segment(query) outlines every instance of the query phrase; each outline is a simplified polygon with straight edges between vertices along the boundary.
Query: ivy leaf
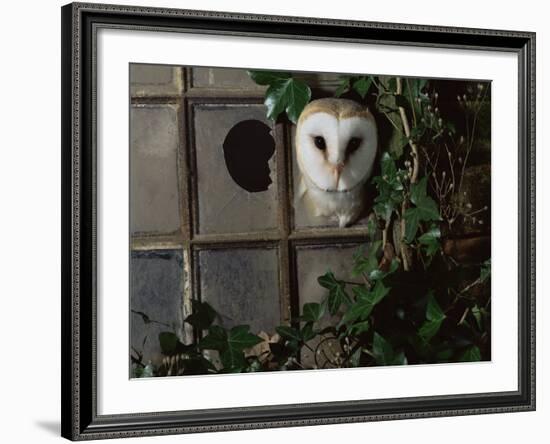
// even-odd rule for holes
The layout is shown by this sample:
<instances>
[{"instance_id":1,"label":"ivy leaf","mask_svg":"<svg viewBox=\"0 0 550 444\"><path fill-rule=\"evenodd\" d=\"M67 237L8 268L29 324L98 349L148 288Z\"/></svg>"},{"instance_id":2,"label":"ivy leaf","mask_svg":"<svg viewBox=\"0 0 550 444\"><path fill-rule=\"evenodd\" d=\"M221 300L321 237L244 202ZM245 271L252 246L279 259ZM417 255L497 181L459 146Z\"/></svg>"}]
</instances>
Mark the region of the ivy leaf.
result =
<instances>
[{"instance_id":1,"label":"ivy leaf","mask_svg":"<svg viewBox=\"0 0 550 444\"><path fill-rule=\"evenodd\" d=\"M403 215L405 220L405 241L410 244L413 241L418 229L421 220L419 211L415 208L408 208Z\"/></svg>"},{"instance_id":2,"label":"ivy leaf","mask_svg":"<svg viewBox=\"0 0 550 444\"><path fill-rule=\"evenodd\" d=\"M332 272L328 271L325 275L318 277L318 283L323 287L329 290L331 290L338 285L338 282Z\"/></svg>"},{"instance_id":3,"label":"ivy leaf","mask_svg":"<svg viewBox=\"0 0 550 444\"><path fill-rule=\"evenodd\" d=\"M216 318L217 314L215 310L206 302L202 302L193 300L192 305L193 312L184 320L194 327L199 330L205 330L209 328Z\"/></svg>"},{"instance_id":4,"label":"ivy leaf","mask_svg":"<svg viewBox=\"0 0 550 444\"><path fill-rule=\"evenodd\" d=\"M279 326L277 327L276 328L276 332L283 338L291 340L295 340L300 341L302 338L300 331L292 327L288 326Z\"/></svg>"},{"instance_id":5,"label":"ivy leaf","mask_svg":"<svg viewBox=\"0 0 550 444\"><path fill-rule=\"evenodd\" d=\"M439 351L436 355L438 362L446 362L450 360L454 353L454 350L452 349L446 349Z\"/></svg>"},{"instance_id":6,"label":"ivy leaf","mask_svg":"<svg viewBox=\"0 0 550 444\"><path fill-rule=\"evenodd\" d=\"M376 218L369 218L368 222L367 223L367 229L368 235L372 238L376 235L377 225L375 219Z\"/></svg>"},{"instance_id":7,"label":"ivy leaf","mask_svg":"<svg viewBox=\"0 0 550 444\"><path fill-rule=\"evenodd\" d=\"M352 324L348 329L346 333L346 335L359 335L368 331L370 327L370 322L367 320L364 321Z\"/></svg>"},{"instance_id":8,"label":"ivy leaf","mask_svg":"<svg viewBox=\"0 0 550 444\"><path fill-rule=\"evenodd\" d=\"M409 208L405 211L404 216L406 224L405 237L406 242L411 243L415 238L420 222L427 221L437 221L441 220L437 204L432 198L427 195L427 177L423 177L419 182L411 185L411 203L415 205L415 207Z\"/></svg>"},{"instance_id":9,"label":"ivy leaf","mask_svg":"<svg viewBox=\"0 0 550 444\"><path fill-rule=\"evenodd\" d=\"M188 353L194 349L194 345L184 345L179 339L175 333L171 332L161 332L158 337L161 350L162 354L169 356L172 355L182 353Z\"/></svg>"},{"instance_id":10,"label":"ivy leaf","mask_svg":"<svg viewBox=\"0 0 550 444\"><path fill-rule=\"evenodd\" d=\"M369 293L368 297L363 294L358 295L358 299L360 300L364 299L369 300L375 305L379 303L389 292L390 288L385 287L381 281L378 281L374 286L368 293ZM358 287L363 289L366 287Z\"/></svg>"},{"instance_id":11,"label":"ivy leaf","mask_svg":"<svg viewBox=\"0 0 550 444\"><path fill-rule=\"evenodd\" d=\"M208 335L201 339L199 343L199 349L209 349L213 350L222 351L227 345L227 334L225 329L219 326L215 325L210 327L208 331Z\"/></svg>"},{"instance_id":12,"label":"ivy leaf","mask_svg":"<svg viewBox=\"0 0 550 444\"><path fill-rule=\"evenodd\" d=\"M428 342L436 335L440 328L442 321L425 321L420 328L418 333L421 338L426 342Z\"/></svg>"},{"instance_id":13,"label":"ivy leaf","mask_svg":"<svg viewBox=\"0 0 550 444\"><path fill-rule=\"evenodd\" d=\"M356 302L346 311L339 325L347 324L346 325L350 326L357 321L363 321L367 319L376 305L389 293L390 289L384 286L384 284L378 280L372 290L369 290L363 286L354 287L353 291L356 297Z\"/></svg>"},{"instance_id":14,"label":"ivy leaf","mask_svg":"<svg viewBox=\"0 0 550 444\"><path fill-rule=\"evenodd\" d=\"M247 364L243 352L244 349L249 348L263 341L263 339L249 332L249 325L240 325L234 327L228 332L220 326L210 326L208 335L199 342L199 348L216 350L220 352L220 358L225 371L230 372L234 372L241 371Z\"/></svg>"},{"instance_id":15,"label":"ivy leaf","mask_svg":"<svg viewBox=\"0 0 550 444\"><path fill-rule=\"evenodd\" d=\"M410 138L414 141L419 141L422 137L424 134L426 130L426 126L424 125L420 125L413 127L411 130ZM409 141L407 138L406 142L409 143Z\"/></svg>"},{"instance_id":16,"label":"ivy leaf","mask_svg":"<svg viewBox=\"0 0 550 444\"><path fill-rule=\"evenodd\" d=\"M426 342L428 342L436 335L440 328L442 323L446 317L446 316L438 304L432 292L430 292L426 311L426 320L420 328L418 333L421 338Z\"/></svg>"},{"instance_id":17,"label":"ivy leaf","mask_svg":"<svg viewBox=\"0 0 550 444\"><path fill-rule=\"evenodd\" d=\"M394 353L393 348L382 336L375 332L373 336L373 341L372 352L377 364L382 365L387 365L393 358Z\"/></svg>"},{"instance_id":18,"label":"ivy leaf","mask_svg":"<svg viewBox=\"0 0 550 444\"><path fill-rule=\"evenodd\" d=\"M305 342L309 341L315 337L317 333L313 330L313 322L307 322L302 329L300 333L301 337L301 339Z\"/></svg>"},{"instance_id":19,"label":"ivy leaf","mask_svg":"<svg viewBox=\"0 0 550 444\"><path fill-rule=\"evenodd\" d=\"M251 70L247 72L250 77L256 84L263 85L270 85L278 81L290 78L291 74L288 72L259 71L253 71Z\"/></svg>"},{"instance_id":20,"label":"ivy leaf","mask_svg":"<svg viewBox=\"0 0 550 444\"><path fill-rule=\"evenodd\" d=\"M312 322L316 322L320 320L323 316L325 311L325 305L317 303L306 303L303 307L302 319L306 321Z\"/></svg>"},{"instance_id":21,"label":"ivy leaf","mask_svg":"<svg viewBox=\"0 0 550 444\"><path fill-rule=\"evenodd\" d=\"M276 120L281 113L285 110L290 121L297 123L300 114L311 98L311 90L307 84L303 81L291 77L283 79L278 79L271 83L267 90L264 103L267 108L267 117L272 120Z\"/></svg>"},{"instance_id":22,"label":"ivy leaf","mask_svg":"<svg viewBox=\"0 0 550 444\"><path fill-rule=\"evenodd\" d=\"M378 260L377 256L379 251L381 247L381 241L375 241L371 243L366 256L363 252L363 250L359 250L357 254L354 255L354 265L352 271L352 275L355 277L365 274L370 278L372 274L379 270L378 267Z\"/></svg>"},{"instance_id":23,"label":"ivy leaf","mask_svg":"<svg viewBox=\"0 0 550 444\"><path fill-rule=\"evenodd\" d=\"M224 328L215 325L210 327L208 335L200 341L199 346L202 349L209 349L221 351L229 347L242 350L246 348L249 348L264 340L249 332L249 326L244 325L233 327L228 333Z\"/></svg>"},{"instance_id":24,"label":"ivy leaf","mask_svg":"<svg viewBox=\"0 0 550 444\"><path fill-rule=\"evenodd\" d=\"M336 279L333 273L329 271L324 275L319 277L318 282L321 286L329 290L328 303L328 309L330 314L334 315L338 310L343 303L349 304L351 302L348 295L345 291L345 283Z\"/></svg>"},{"instance_id":25,"label":"ivy leaf","mask_svg":"<svg viewBox=\"0 0 550 444\"><path fill-rule=\"evenodd\" d=\"M403 352L396 353L390 343L375 331L373 338L372 354L376 361L377 365L402 365L407 364L406 358Z\"/></svg>"},{"instance_id":26,"label":"ivy leaf","mask_svg":"<svg viewBox=\"0 0 550 444\"><path fill-rule=\"evenodd\" d=\"M392 365L407 365L408 363L407 359L403 351L400 352L394 355L391 366Z\"/></svg>"},{"instance_id":27,"label":"ivy leaf","mask_svg":"<svg viewBox=\"0 0 550 444\"><path fill-rule=\"evenodd\" d=\"M348 296L344 289L344 285L340 283L335 289L330 291L328 299L328 309L330 314L333 315L337 313L339 309L342 304L350 301Z\"/></svg>"},{"instance_id":28,"label":"ivy leaf","mask_svg":"<svg viewBox=\"0 0 550 444\"><path fill-rule=\"evenodd\" d=\"M144 368L142 373L141 376L143 378L149 377L153 377L154 375L154 370L152 365L151 364L147 364Z\"/></svg>"},{"instance_id":29,"label":"ivy leaf","mask_svg":"<svg viewBox=\"0 0 550 444\"><path fill-rule=\"evenodd\" d=\"M440 248L439 240L441 236L441 232L438 226L432 225L429 230L418 238L419 243L425 247L424 249L427 256L432 257Z\"/></svg>"},{"instance_id":30,"label":"ivy leaf","mask_svg":"<svg viewBox=\"0 0 550 444\"><path fill-rule=\"evenodd\" d=\"M446 316L440 307L435 298L432 291L429 295L426 312L426 319L431 321L444 320Z\"/></svg>"},{"instance_id":31,"label":"ivy leaf","mask_svg":"<svg viewBox=\"0 0 550 444\"><path fill-rule=\"evenodd\" d=\"M473 316L480 331L482 331L482 313L480 309L476 303L472 308L471 311Z\"/></svg>"},{"instance_id":32,"label":"ivy leaf","mask_svg":"<svg viewBox=\"0 0 550 444\"><path fill-rule=\"evenodd\" d=\"M177 337L174 333L170 332L160 332L159 335L159 341L162 353L165 355L169 355L174 353L177 345L179 341Z\"/></svg>"},{"instance_id":33,"label":"ivy leaf","mask_svg":"<svg viewBox=\"0 0 550 444\"><path fill-rule=\"evenodd\" d=\"M413 106L417 114L421 114L421 102L428 102L429 100L428 96L422 92L427 84L427 79L420 79L406 78L404 84L404 94L412 100L411 106Z\"/></svg>"},{"instance_id":34,"label":"ivy leaf","mask_svg":"<svg viewBox=\"0 0 550 444\"><path fill-rule=\"evenodd\" d=\"M385 272L379 269L377 269L368 274L368 277L370 281L375 281L384 279L387 276L395 272L399 267L399 262L394 258L391 262L388 271Z\"/></svg>"},{"instance_id":35,"label":"ivy leaf","mask_svg":"<svg viewBox=\"0 0 550 444\"><path fill-rule=\"evenodd\" d=\"M481 283L485 282L490 276L491 272L491 259L487 259L483 264L481 268L480 274L480 278L479 278Z\"/></svg>"},{"instance_id":36,"label":"ivy leaf","mask_svg":"<svg viewBox=\"0 0 550 444\"><path fill-rule=\"evenodd\" d=\"M397 176L397 168L394 160L389 153L385 152L382 156L381 161L381 171L385 181L393 185L396 180ZM402 184L396 184L399 186L395 189L402 189Z\"/></svg>"},{"instance_id":37,"label":"ivy leaf","mask_svg":"<svg viewBox=\"0 0 550 444\"><path fill-rule=\"evenodd\" d=\"M405 81L405 87L408 93L409 89L413 99L419 98L423 99L427 98L425 94L422 93L422 90L426 87L428 80L420 78L412 79L414 78L406 78Z\"/></svg>"},{"instance_id":38,"label":"ivy leaf","mask_svg":"<svg viewBox=\"0 0 550 444\"><path fill-rule=\"evenodd\" d=\"M139 378L146 378L153 377L154 375L154 369L152 365L148 364L144 367L138 367L134 368L134 377Z\"/></svg>"},{"instance_id":39,"label":"ivy leaf","mask_svg":"<svg viewBox=\"0 0 550 444\"><path fill-rule=\"evenodd\" d=\"M351 367L359 367L360 365L360 358L363 351L362 348L359 347L353 354L350 358L349 362L350 362Z\"/></svg>"},{"instance_id":40,"label":"ivy leaf","mask_svg":"<svg viewBox=\"0 0 550 444\"><path fill-rule=\"evenodd\" d=\"M340 84L337 88L335 92L335 97L339 97L343 94L349 90L351 78L349 77L342 77L340 78L341 82Z\"/></svg>"},{"instance_id":41,"label":"ivy leaf","mask_svg":"<svg viewBox=\"0 0 550 444\"><path fill-rule=\"evenodd\" d=\"M371 76L360 76L353 84L353 89L360 95L362 99L364 99L370 88L373 80Z\"/></svg>"},{"instance_id":42,"label":"ivy leaf","mask_svg":"<svg viewBox=\"0 0 550 444\"><path fill-rule=\"evenodd\" d=\"M395 209L395 206L390 202L379 202L374 205L373 208L378 218L388 221L391 217L392 214Z\"/></svg>"},{"instance_id":43,"label":"ivy leaf","mask_svg":"<svg viewBox=\"0 0 550 444\"><path fill-rule=\"evenodd\" d=\"M242 350L236 349L229 347L220 352L220 359L223 366L224 372L231 373L238 373L247 366L247 363Z\"/></svg>"},{"instance_id":44,"label":"ivy leaf","mask_svg":"<svg viewBox=\"0 0 550 444\"><path fill-rule=\"evenodd\" d=\"M474 362L481 361L481 353L478 347L474 345L469 347L468 347L460 357L459 360L462 362Z\"/></svg>"},{"instance_id":45,"label":"ivy leaf","mask_svg":"<svg viewBox=\"0 0 550 444\"><path fill-rule=\"evenodd\" d=\"M398 205L400 205L403 199L403 186L400 175L394 160L389 153L385 152L382 156L381 161L381 175L373 179L378 191L378 195L375 199L374 209L377 216L387 221L395 210Z\"/></svg>"},{"instance_id":46,"label":"ivy leaf","mask_svg":"<svg viewBox=\"0 0 550 444\"><path fill-rule=\"evenodd\" d=\"M230 347L241 350L252 347L265 340L249 332L250 327L247 325L240 325L234 327L229 331L228 340Z\"/></svg>"}]
</instances>

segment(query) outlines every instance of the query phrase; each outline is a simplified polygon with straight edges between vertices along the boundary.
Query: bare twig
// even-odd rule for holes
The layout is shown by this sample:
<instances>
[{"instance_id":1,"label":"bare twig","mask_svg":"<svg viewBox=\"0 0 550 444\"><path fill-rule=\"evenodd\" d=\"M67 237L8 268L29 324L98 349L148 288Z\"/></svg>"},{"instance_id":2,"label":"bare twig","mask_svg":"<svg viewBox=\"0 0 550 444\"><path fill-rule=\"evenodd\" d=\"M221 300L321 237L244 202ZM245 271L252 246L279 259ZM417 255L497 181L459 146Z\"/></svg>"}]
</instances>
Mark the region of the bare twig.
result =
<instances>
[{"instance_id":1,"label":"bare twig","mask_svg":"<svg viewBox=\"0 0 550 444\"><path fill-rule=\"evenodd\" d=\"M407 138L412 151L413 163L413 171L411 177L411 184L416 183L419 171L419 163L418 148L416 144L412 141L410 128L407 116L404 108L400 106L398 107L403 126L404 131ZM398 95L402 95L402 80L400 77L396 77L396 85L397 89L396 91Z\"/></svg>"},{"instance_id":2,"label":"bare twig","mask_svg":"<svg viewBox=\"0 0 550 444\"><path fill-rule=\"evenodd\" d=\"M404 216L407 206L404 199L401 208L401 222L400 226L401 236L400 242L401 246L400 251L401 249L401 255L403 263L403 267L405 271L409 271L410 267L408 259L408 246L405 241L406 224Z\"/></svg>"},{"instance_id":3,"label":"bare twig","mask_svg":"<svg viewBox=\"0 0 550 444\"><path fill-rule=\"evenodd\" d=\"M388 233L391 221L391 215L390 218L387 220L385 222L384 228L382 232L382 249L384 249L387 243L387 241Z\"/></svg>"}]
</instances>

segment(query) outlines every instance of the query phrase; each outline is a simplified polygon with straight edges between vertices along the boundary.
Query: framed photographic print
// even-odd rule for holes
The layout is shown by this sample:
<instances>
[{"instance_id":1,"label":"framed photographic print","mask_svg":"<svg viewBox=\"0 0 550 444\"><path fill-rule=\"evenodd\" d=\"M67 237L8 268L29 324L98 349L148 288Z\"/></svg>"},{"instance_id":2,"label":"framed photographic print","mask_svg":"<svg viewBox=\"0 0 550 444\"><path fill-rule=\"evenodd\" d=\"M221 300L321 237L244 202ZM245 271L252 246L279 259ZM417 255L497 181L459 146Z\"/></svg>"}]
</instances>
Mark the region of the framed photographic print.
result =
<instances>
[{"instance_id":1,"label":"framed photographic print","mask_svg":"<svg viewBox=\"0 0 550 444\"><path fill-rule=\"evenodd\" d=\"M470 29L73 3L62 8L62 257L62 435L74 440L534 410L535 406L535 137L535 34L524 32Z\"/></svg>"}]
</instances>

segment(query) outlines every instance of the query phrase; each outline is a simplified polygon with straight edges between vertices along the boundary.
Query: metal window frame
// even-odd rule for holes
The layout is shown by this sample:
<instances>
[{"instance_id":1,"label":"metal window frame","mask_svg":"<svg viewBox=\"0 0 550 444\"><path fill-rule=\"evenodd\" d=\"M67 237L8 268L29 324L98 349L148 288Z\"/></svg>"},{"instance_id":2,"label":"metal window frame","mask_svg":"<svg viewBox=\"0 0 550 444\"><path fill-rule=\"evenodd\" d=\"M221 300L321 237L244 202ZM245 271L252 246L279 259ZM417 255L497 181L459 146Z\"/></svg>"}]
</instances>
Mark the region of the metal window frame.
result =
<instances>
[{"instance_id":1,"label":"metal window frame","mask_svg":"<svg viewBox=\"0 0 550 444\"><path fill-rule=\"evenodd\" d=\"M178 163L178 191L180 198L181 229L177 233L132 234L132 250L182 249L189 263L185 265L192 271L186 277L191 281L189 287L184 284L183 306L185 310L190 310L192 299L201 300L201 287L198 252L207 249L219 249L232 250L277 247L278 267L280 322L288 324L299 315L300 300L296 259L298 246L334 246L337 242L346 243L350 242L359 243L369 240L367 227L360 225L343 230L333 226L296 227L294 221L293 191L294 165L291 131L292 127L287 121L273 124L273 134L276 149L277 203L277 228L229 233L201 234L199 228L199 198L195 135L195 109L199 107L216 109L231 106L263 105L264 89L221 87L214 85L197 87L192 84L194 69L220 69L215 67L197 66L180 66L184 81L182 91L178 94L162 96L131 96L131 105L149 105L153 106L178 105L179 136ZM227 69L244 70L237 68L223 68Z\"/></svg>"}]
</instances>

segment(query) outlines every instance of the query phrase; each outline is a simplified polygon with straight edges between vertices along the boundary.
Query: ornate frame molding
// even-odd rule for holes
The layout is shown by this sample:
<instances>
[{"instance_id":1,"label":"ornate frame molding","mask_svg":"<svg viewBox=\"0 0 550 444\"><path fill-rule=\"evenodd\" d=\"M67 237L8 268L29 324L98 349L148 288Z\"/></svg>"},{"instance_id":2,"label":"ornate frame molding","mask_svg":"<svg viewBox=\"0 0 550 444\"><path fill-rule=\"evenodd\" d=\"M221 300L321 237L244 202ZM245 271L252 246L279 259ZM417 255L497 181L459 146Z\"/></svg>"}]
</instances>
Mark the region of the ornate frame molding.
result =
<instances>
[{"instance_id":1,"label":"ornate frame molding","mask_svg":"<svg viewBox=\"0 0 550 444\"><path fill-rule=\"evenodd\" d=\"M96 439L276 427L278 427L524 411L535 410L535 34L526 32L291 17L78 3L62 7L62 317L62 436L72 440ZM95 256L96 250L95 149L95 38L97 27L215 33L219 34L406 45L517 52L519 60L519 242L520 246L519 269L519 389L515 392L323 403L142 414L97 415L97 400L95 362L96 344Z\"/></svg>"}]
</instances>

